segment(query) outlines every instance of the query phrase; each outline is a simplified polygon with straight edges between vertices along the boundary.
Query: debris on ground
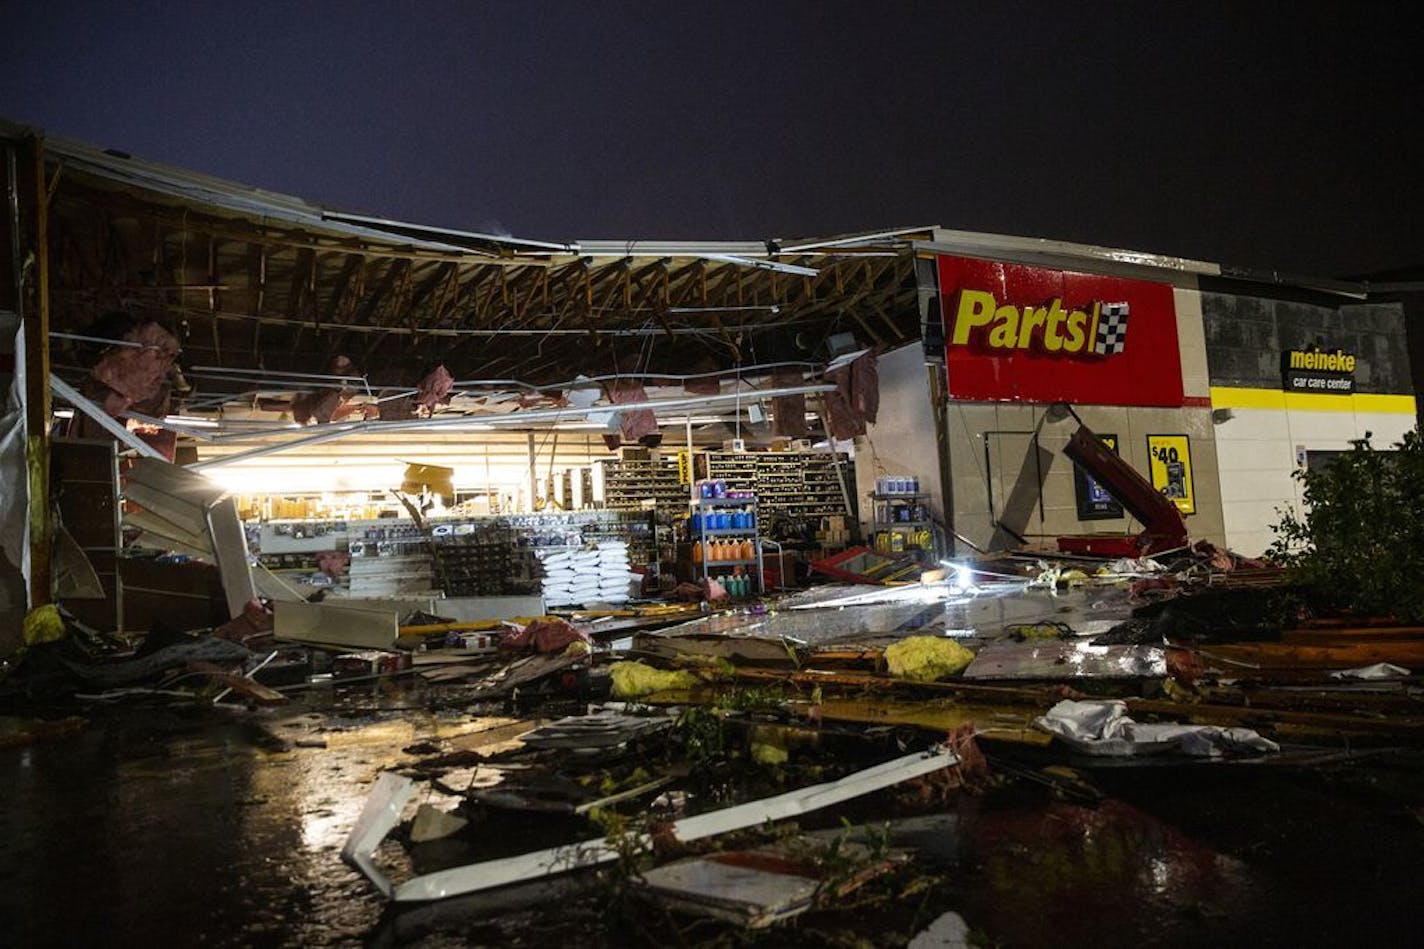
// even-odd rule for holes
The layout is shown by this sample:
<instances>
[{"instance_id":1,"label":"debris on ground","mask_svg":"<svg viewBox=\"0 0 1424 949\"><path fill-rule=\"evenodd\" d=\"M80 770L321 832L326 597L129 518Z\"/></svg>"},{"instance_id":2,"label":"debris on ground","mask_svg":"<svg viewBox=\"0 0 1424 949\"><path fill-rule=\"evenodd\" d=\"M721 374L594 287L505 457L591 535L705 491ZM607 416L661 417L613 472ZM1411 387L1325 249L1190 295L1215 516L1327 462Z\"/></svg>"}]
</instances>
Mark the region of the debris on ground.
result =
<instances>
[{"instance_id":1,"label":"debris on ground","mask_svg":"<svg viewBox=\"0 0 1424 949\"><path fill-rule=\"evenodd\" d=\"M1204 543L1171 543L1178 525L1164 514L1156 529L1111 541L1099 557L1072 538L1057 551L1026 549L919 570L863 548L819 563L822 586L751 603L724 600L710 584L670 588L671 603L618 602L608 608L463 622L441 612L441 602L249 599L223 623L121 636L97 634L55 607L27 619L27 648L0 675L0 701L13 706L53 705L63 717L4 719L0 747L66 739L96 716L120 705L169 705L249 721L248 742L264 753L327 762L343 747L343 716L398 728L404 715L448 714L460 724L404 726L401 757L365 769L378 776L342 857L398 905L480 895L489 912L502 912L522 887L595 887L603 902L636 920L675 919L678 926L760 928L849 919L848 905L885 908L936 886L947 827L912 832L906 822L941 820L957 801L1009 791L1087 809L1111 805L1105 773L1218 766L1224 772L1350 765L1368 755L1424 745L1423 629L1386 617L1316 615L1300 607L1281 569ZM894 938L918 946L966 946L970 924L940 903ZM276 720L281 704L319 694L328 711L310 721Z\"/></svg>"}]
</instances>

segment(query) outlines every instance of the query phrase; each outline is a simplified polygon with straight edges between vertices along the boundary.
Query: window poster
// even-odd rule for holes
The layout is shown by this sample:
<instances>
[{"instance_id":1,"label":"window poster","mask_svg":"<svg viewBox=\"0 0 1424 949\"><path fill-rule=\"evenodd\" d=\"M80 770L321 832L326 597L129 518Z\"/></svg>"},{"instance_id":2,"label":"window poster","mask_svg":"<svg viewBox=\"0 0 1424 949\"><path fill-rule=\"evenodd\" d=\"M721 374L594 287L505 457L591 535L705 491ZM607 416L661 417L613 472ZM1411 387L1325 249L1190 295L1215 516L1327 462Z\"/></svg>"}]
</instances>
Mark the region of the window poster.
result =
<instances>
[{"instance_id":1,"label":"window poster","mask_svg":"<svg viewBox=\"0 0 1424 949\"><path fill-rule=\"evenodd\" d=\"M1149 453L1150 479L1154 488L1173 500L1183 514L1195 513L1195 504L1189 442L1188 436L1181 434L1167 435L1147 435L1147 441Z\"/></svg>"},{"instance_id":2,"label":"window poster","mask_svg":"<svg viewBox=\"0 0 1424 949\"><path fill-rule=\"evenodd\" d=\"M1074 479L1078 518L1083 521L1116 519L1124 516L1123 508L1102 485L1082 468L1074 464ZM1118 453L1118 439L1116 435L1099 433L1099 437L1114 454Z\"/></svg>"}]
</instances>

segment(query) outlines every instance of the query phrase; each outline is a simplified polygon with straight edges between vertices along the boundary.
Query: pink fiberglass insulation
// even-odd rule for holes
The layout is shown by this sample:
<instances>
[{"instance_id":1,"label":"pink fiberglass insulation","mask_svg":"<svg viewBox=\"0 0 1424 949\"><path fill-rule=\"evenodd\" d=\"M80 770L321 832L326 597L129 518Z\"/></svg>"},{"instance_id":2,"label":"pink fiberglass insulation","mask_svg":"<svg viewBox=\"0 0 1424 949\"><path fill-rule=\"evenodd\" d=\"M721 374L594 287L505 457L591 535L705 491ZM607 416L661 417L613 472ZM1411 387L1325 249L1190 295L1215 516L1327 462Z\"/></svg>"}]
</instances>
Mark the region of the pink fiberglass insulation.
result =
<instances>
[{"instance_id":1,"label":"pink fiberglass insulation","mask_svg":"<svg viewBox=\"0 0 1424 949\"><path fill-rule=\"evenodd\" d=\"M418 385L415 400L421 407L432 411L437 404L447 401L455 381L443 364L437 366L424 376Z\"/></svg>"},{"instance_id":2,"label":"pink fiberglass insulation","mask_svg":"<svg viewBox=\"0 0 1424 949\"><path fill-rule=\"evenodd\" d=\"M655 413L649 409L619 412L622 439L626 442L636 442L646 437L659 434ZM605 384L610 399L614 404L623 405L646 402L648 397L642 384L635 381L617 380Z\"/></svg>"},{"instance_id":3,"label":"pink fiberglass insulation","mask_svg":"<svg viewBox=\"0 0 1424 949\"><path fill-rule=\"evenodd\" d=\"M92 377L120 396L124 403L120 411L132 404L151 400L160 394L180 351L177 338L153 321L146 321L137 325L125 334L124 340L141 346L114 346L106 351L91 371Z\"/></svg>"}]
</instances>

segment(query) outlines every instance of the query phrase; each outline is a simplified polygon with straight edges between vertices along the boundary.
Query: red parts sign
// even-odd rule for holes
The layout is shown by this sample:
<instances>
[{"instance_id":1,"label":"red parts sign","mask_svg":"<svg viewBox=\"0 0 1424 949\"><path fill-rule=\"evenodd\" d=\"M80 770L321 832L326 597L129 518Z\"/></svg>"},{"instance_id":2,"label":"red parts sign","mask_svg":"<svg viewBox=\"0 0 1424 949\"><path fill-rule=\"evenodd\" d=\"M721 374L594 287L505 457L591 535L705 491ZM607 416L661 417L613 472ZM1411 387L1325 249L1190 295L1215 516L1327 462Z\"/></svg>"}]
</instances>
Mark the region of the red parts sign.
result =
<instances>
[{"instance_id":1,"label":"red parts sign","mask_svg":"<svg viewBox=\"0 0 1424 949\"><path fill-rule=\"evenodd\" d=\"M1150 406L1181 406L1183 397L1173 292L1171 285L941 255L938 262L950 395L958 400L1013 401Z\"/></svg>"}]
</instances>

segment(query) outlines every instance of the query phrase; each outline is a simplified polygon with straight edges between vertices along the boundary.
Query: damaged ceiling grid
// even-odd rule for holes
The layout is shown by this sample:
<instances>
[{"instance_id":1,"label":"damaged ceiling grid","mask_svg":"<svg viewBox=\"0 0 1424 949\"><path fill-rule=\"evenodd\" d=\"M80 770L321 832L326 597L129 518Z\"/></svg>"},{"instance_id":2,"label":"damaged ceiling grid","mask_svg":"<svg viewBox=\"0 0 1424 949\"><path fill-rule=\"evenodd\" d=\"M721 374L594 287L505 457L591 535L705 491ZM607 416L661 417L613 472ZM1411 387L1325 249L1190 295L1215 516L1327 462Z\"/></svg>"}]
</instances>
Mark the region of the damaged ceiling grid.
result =
<instances>
[{"instance_id":1,"label":"damaged ceiling grid","mask_svg":"<svg viewBox=\"0 0 1424 949\"><path fill-rule=\"evenodd\" d=\"M55 369L76 382L87 372L85 334L102 314L118 309L159 322L177 337L198 396L223 396L281 387L281 373L325 373L333 357L344 354L373 391L412 388L433 366L444 364L457 380L505 379L546 385L575 375L719 372L778 360L823 361L828 336L849 332L863 345L891 345L919 337L910 231L806 245L708 244L547 244L457 233L336 214L301 202L145 164L63 143L49 146L54 178L50 226Z\"/></svg>"}]
</instances>

